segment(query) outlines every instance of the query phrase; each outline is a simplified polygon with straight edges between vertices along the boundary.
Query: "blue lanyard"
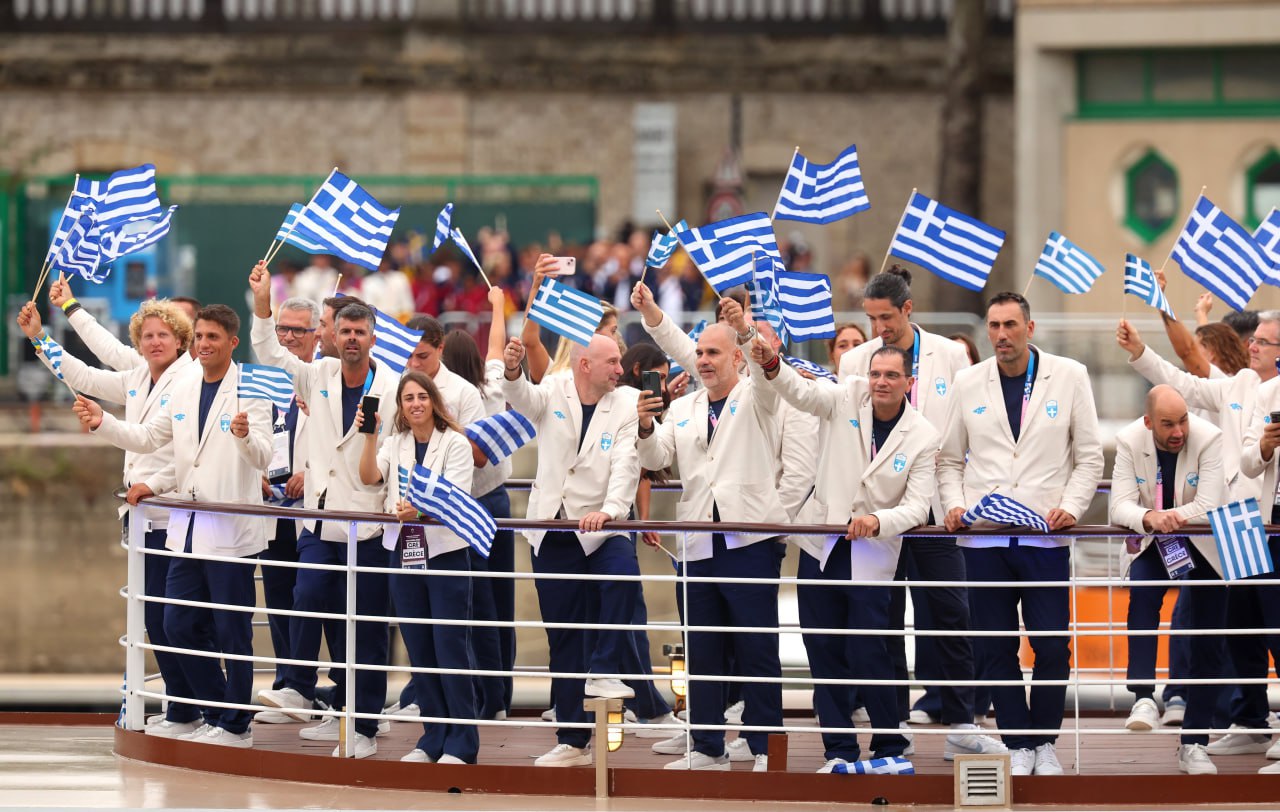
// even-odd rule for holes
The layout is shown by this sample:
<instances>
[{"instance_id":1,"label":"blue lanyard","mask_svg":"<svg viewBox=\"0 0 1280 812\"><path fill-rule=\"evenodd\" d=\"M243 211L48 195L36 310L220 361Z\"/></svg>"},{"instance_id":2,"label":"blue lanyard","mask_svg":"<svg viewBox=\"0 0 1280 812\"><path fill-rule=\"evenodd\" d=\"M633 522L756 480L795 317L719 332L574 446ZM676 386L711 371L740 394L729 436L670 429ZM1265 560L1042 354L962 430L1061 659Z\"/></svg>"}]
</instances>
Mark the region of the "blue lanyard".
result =
<instances>
[{"instance_id":1,"label":"blue lanyard","mask_svg":"<svg viewBox=\"0 0 1280 812\"><path fill-rule=\"evenodd\" d=\"M370 361L370 366L363 389L362 397L367 396L373 384L374 378L373 360Z\"/></svg>"},{"instance_id":2,"label":"blue lanyard","mask_svg":"<svg viewBox=\"0 0 1280 812\"><path fill-rule=\"evenodd\" d=\"M915 408L917 401L917 392L919 381L919 372L920 338L919 331L915 325L911 325L913 332L912 371L913 381L910 393L910 403Z\"/></svg>"},{"instance_id":3,"label":"blue lanyard","mask_svg":"<svg viewBox=\"0 0 1280 812\"><path fill-rule=\"evenodd\" d=\"M1029 360L1025 379L1022 405L1022 409L1020 417L1020 426L1025 426L1025 422L1027 418L1029 400L1032 392L1036 358L1034 351L1029 350Z\"/></svg>"}]
</instances>

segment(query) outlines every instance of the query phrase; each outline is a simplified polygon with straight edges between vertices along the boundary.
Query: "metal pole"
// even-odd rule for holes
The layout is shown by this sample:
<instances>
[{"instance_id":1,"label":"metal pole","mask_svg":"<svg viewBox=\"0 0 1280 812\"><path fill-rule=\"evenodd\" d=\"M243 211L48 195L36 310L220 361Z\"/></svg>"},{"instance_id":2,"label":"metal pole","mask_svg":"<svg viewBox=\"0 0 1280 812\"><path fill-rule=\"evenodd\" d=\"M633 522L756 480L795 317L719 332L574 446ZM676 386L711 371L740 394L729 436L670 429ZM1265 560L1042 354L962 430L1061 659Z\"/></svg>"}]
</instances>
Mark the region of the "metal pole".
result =
<instances>
[{"instance_id":1,"label":"metal pole","mask_svg":"<svg viewBox=\"0 0 1280 812\"><path fill-rule=\"evenodd\" d=\"M357 523L349 522L348 529L346 571L346 593L345 646L344 652L346 672L344 691L345 695L344 705L345 711L341 721L340 746L339 755L343 757L354 757L355 751L355 718L356 684L355 655L357 641L356 620L357 574L355 570L357 558Z\"/></svg>"},{"instance_id":2,"label":"metal pole","mask_svg":"<svg viewBox=\"0 0 1280 812\"><path fill-rule=\"evenodd\" d=\"M145 528L144 507L132 506L128 514L128 555L127 559L128 599L126 610L126 637L128 645L126 651L124 728L130 730L142 730L145 726L145 700L137 693L145 688L146 673L145 664L145 651L141 646L145 636L145 604L142 598L145 592Z\"/></svg>"}]
</instances>

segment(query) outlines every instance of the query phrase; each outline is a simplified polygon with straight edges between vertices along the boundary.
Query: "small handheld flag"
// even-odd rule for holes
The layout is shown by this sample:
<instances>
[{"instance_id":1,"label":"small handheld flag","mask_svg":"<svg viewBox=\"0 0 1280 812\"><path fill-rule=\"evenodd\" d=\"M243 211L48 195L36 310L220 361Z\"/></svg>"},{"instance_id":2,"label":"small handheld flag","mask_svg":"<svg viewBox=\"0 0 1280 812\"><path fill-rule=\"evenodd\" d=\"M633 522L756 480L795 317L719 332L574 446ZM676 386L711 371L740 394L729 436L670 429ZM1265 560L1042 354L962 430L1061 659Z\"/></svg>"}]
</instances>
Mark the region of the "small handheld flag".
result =
<instances>
[{"instance_id":1,"label":"small handheld flag","mask_svg":"<svg viewBox=\"0 0 1280 812\"><path fill-rule=\"evenodd\" d=\"M859 165L856 145L851 145L829 164L813 164L797 150L779 195L774 214L773 220L791 220L816 224L828 224L870 208L869 200L866 194Z\"/></svg>"},{"instance_id":2,"label":"small handheld flag","mask_svg":"<svg viewBox=\"0 0 1280 812\"><path fill-rule=\"evenodd\" d=\"M1079 294L1088 292L1096 280L1105 270L1098 261L1064 236L1055 231L1051 231L1035 267L1033 275L1048 280L1064 293L1071 294Z\"/></svg>"},{"instance_id":3,"label":"small handheld flag","mask_svg":"<svg viewBox=\"0 0 1280 812\"><path fill-rule=\"evenodd\" d=\"M979 519L984 519L992 523L1020 527L1028 527L1045 532L1049 532L1049 527L1045 519L1026 506L1016 500L997 493L990 493L981 498L977 504L963 515L962 522L970 526Z\"/></svg>"},{"instance_id":4,"label":"small handheld flag","mask_svg":"<svg viewBox=\"0 0 1280 812\"><path fill-rule=\"evenodd\" d=\"M335 169L318 190L312 200L298 213L296 227L303 228L319 242L327 246L327 252L372 271L378 270L400 211L386 208L356 182Z\"/></svg>"},{"instance_id":5,"label":"small handheld flag","mask_svg":"<svg viewBox=\"0 0 1280 812\"><path fill-rule=\"evenodd\" d=\"M823 367L809 360L791 356L783 355L783 360L799 372L806 372L820 379L828 380L834 383L838 381L837 376Z\"/></svg>"},{"instance_id":6,"label":"small handheld flag","mask_svg":"<svg viewBox=\"0 0 1280 812\"><path fill-rule=\"evenodd\" d=\"M1176 321L1176 317L1164 293L1160 288L1150 265L1145 260L1130 253L1126 254L1124 278L1124 293L1134 295L1150 306L1160 310Z\"/></svg>"},{"instance_id":7,"label":"small handheld flag","mask_svg":"<svg viewBox=\"0 0 1280 812\"><path fill-rule=\"evenodd\" d=\"M1208 516L1223 568L1222 577L1227 580L1235 580L1273 572L1274 566L1258 501L1252 497L1242 501L1233 502L1209 511Z\"/></svg>"},{"instance_id":8,"label":"small handheld flag","mask_svg":"<svg viewBox=\"0 0 1280 812\"><path fill-rule=\"evenodd\" d=\"M432 252L437 251L444 242L450 239L452 228L451 221L454 203L447 203L439 214L437 218L433 242Z\"/></svg>"},{"instance_id":9,"label":"small handheld flag","mask_svg":"<svg viewBox=\"0 0 1280 812\"><path fill-rule=\"evenodd\" d=\"M665 234L658 230L654 231L650 248L646 258L646 266L657 269L662 268L669 260L679 243L677 232L689 229L686 220L681 220Z\"/></svg>"},{"instance_id":10,"label":"small handheld flag","mask_svg":"<svg viewBox=\"0 0 1280 812\"><path fill-rule=\"evenodd\" d=\"M543 280L529 309L528 318L570 340L585 346L589 344L604 315L604 309L599 300L555 279L549 278Z\"/></svg>"},{"instance_id":11,"label":"small handheld flag","mask_svg":"<svg viewBox=\"0 0 1280 812\"><path fill-rule=\"evenodd\" d=\"M676 231L681 243L710 286L722 295L728 289L751 282L753 255L765 254L779 260L781 256L771 222L765 213L758 212L716 222L705 226Z\"/></svg>"},{"instance_id":12,"label":"small handheld flag","mask_svg":"<svg viewBox=\"0 0 1280 812\"><path fill-rule=\"evenodd\" d=\"M267 399L282 411L288 411L294 395L294 387L292 377L286 370L275 366L245 363L241 365L237 397L249 399Z\"/></svg>"},{"instance_id":13,"label":"small handheld flag","mask_svg":"<svg viewBox=\"0 0 1280 812\"><path fill-rule=\"evenodd\" d=\"M473 497L422 465L415 465L411 474L406 496L407 501L424 514L438 521L463 539L485 558L489 556L497 527L494 519Z\"/></svg>"},{"instance_id":14,"label":"small handheld flag","mask_svg":"<svg viewBox=\"0 0 1280 812\"><path fill-rule=\"evenodd\" d=\"M1264 249L1253 236L1201 194L1176 243L1170 258L1178 263L1186 274L1238 311L1244 309L1262 282L1276 280L1276 272Z\"/></svg>"},{"instance_id":15,"label":"small handheld flag","mask_svg":"<svg viewBox=\"0 0 1280 812\"><path fill-rule=\"evenodd\" d=\"M422 336L422 332L408 328L397 319L374 307L376 320L375 327L376 340L370 354L378 361L384 363L397 374L402 374L407 366L408 361Z\"/></svg>"},{"instance_id":16,"label":"small handheld flag","mask_svg":"<svg viewBox=\"0 0 1280 812\"><path fill-rule=\"evenodd\" d=\"M315 254L323 254L330 253L330 248L319 239L297 224L297 219L303 208L303 204L293 203L277 233L275 239L292 245L308 253Z\"/></svg>"},{"instance_id":17,"label":"small handheld flag","mask_svg":"<svg viewBox=\"0 0 1280 812\"><path fill-rule=\"evenodd\" d=\"M96 181L81 178L76 181L75 192L93 201L96 205L97 221L103 228L120 225L131 221L162 217L165 213L157 194L155 165L144 164L136 167L115 172L106 180Z\"/></svg>"},{"instance_id":18,"label":"small handheld flag","mask_svg":"<svg viewBox=\"0 0 1280 812\"><path fill-rule=\"evenodd\" d=\"M830 279L824 274L815 274L778 270L775 279L782 316L790 341L803 341L835 337L835 326L832 293Z\"/></svg>"},{"instance_id":19,"label":"small handheld flag","mask_svg":"<svg viewBox=\"0 0 1280 812\"><path fill-rule=\"evenodd\" d=\"M1254 238L1264 250L1274 268L1280 269L1280 209L1272 208L1269 214L1252 234ZM1278 283L1274 274L1270 279L1264 280L1274 285Z\"/></svg>"},{"instance_id":20,"label":"small handheld flag","mask_svg":"<svg viewBox=\"0 0 1280 812\"><path fill-rule=\"evenodd\" d=\"M763 318L770 326L784 344L789 342L788 328L779 298L779 286L778 277L784 270L781 260L767 255L757 255L753 264L753 278L747 285L750 296L750 302L755 318Z\"/></svg>"},{"instance_id":21,"label":"small handheld flag","mask_svg":"<svg viewBox=\"0 0 1280 812\"><path fill-rule=\"evenodd\" d=\"M515 410L509 410L476 421L465 427L465 435L478 446L492 465L496 465L535 437L536 429L528 419Z\"/></svg>"},{"instance_id":22,"label":"small handheld flag","mask_svg":"<svg viewBox=\"0 0 1280 812\"><path fill-rule=\"evenodd\" d=\"M916 192L910 200L890 245L889 253L922 266L945 280L974 291L982 290L1005 239L1005 233L974 218L953 210Z\"/></svg>"}]
</instances>

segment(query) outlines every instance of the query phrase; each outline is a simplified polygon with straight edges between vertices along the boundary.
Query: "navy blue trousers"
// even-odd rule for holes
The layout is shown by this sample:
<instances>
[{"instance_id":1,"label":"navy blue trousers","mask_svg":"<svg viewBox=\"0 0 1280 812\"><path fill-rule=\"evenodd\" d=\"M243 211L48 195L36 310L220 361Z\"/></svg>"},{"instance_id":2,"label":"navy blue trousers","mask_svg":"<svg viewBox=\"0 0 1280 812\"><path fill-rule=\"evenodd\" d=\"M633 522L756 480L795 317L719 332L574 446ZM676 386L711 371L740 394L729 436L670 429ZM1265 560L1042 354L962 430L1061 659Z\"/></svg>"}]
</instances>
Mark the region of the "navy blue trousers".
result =
<instances>
[{"instance_id":1,"label":"navy blue trousers","mask_svg":"<svg viewBox=\"0 0 1280 812\"><path fill-rule=\"evenodd\" d=\"M972 629L982 631L1018 631L1019 612L1028 631L1064 631L1064 636L1029 637L1034 659L1029 703L1024 685L992 686L991 691L999 727L1046 730L1042 735L1002 735L1003 741L1011 749L1033 749L1042 744L1056 742L1065 709L1066 686L1036 685L1039 680L1066 680L1070 672L1070 638L1065 634L1069 624L1069 547L1048 548L1019 546L1015 537L1008 547L963 548L970 583L989 581L1063 581L1062 587L997 587L972 589ZM1022 681L1019 653L1020 637L1016 634L1004 637L974 637L978 679Z\"/></svg>"},{"instance_id":2,"label":"navy blue trousers","mask_svg":"<svg viewBox=\"0 0 1280 812\"><path fill-rule=\"evenodd\" d=\"M1273 572L1234 583L1227 588L1227 627L1232 628L1257 628L1280 629L1280 586L1263 586L1252 584L1252 580L1272 579L1277 576ZM1280 664L1280 634L1273 633L1262 635L1230 635L1226 640L1236 678L1266 678L1270 669L1268 653ZM1269 714L1266 685L1258 684L1239 685L1231 706L1231 722L1251 728L1266 728ZM1273 561L1280 562L1280 536L1271 536L1267 541Z\"/></svg>"},{"instance_id":3,"label":"navy blue trousers","mask_svg":"<svg viewBox=\"0 0 1280 812\"><path fill-rule=\"evenodd\" d=\"M633 616L637 581L585 581L536 579L535 583L542 619L549 623L568 623L629 624ZM594 552L587 556L574 532L557 531L547 533L532 560L533 572L540 574L639 575L635 548L624 535L611 536ZM625 630L598 630L594 636L594 645L587 647L588 634L584 630L547 628L551 672L616 674L624 672L632 646L630 633ZM585 681L581 679L556 678L552 680L552 701L559 721L574 723L592 721L594 717L583 709ZM557 730L557 742L581 748L591 740L589 729L563 728Z\"/></svg>"},{"instance_id":4,"label":"navy blue trousers","mask_svg":"<svg viewBox=\"0 0 1280 812\"><path fill-rule=\"evenodd\" d=\"M270 610L293 610L293 595L298 569L270 566L265 562L276 561L297 562L297 524L294 520L278 519L275 524L275 534L268 542L268 547L260 556L264 604ZM290 639L290 617L272 614L267 619L273 650L278 658L291 658ZM282 688L289 665L277 664L273 688Z\"/></svg>"},{"instance_id":5,"label":"navy blue trousers","mask_svg":"<svg viewBox=\"0 0 1280 812\"><path fill-rule=\"evenodd\" d=\"M346 575L342 571L298 570L294 594L294 608L299 611L345 613ZM361 621L356 624L355 662L363 664L388 665L388 634L386 622ZM383 572L359 572L356 577L356 614L384 616L388 614L387 574ZM347 564L347 546L345 542L331 542L320 539L312 531L304 530L298 538L299 563L342 565ZM376 714L382 711L386 690L386 672L357 669L355 678L356 712ZM290 624L290 644L294 658L312 660L318 658L322 623L318 620L304 617L292 617ZM315 699L317 668L313 666L291 666L286 675L285 686L296 690L307 699ZM378 535L357 544L357 567L386 567L387 554L382 547L382 536ZM376 735L378 721L371 719L356 719L356 731L371 738ZM345 706L345 691L334 691L333 708L340 710ZM343 640L334 661L344 660L347 641Z\"/></svg>"},{"instance_id":6,"label":"navy blue trousers","mask_svg":"<svg viewBox=\"0 0 1280 812\"><path fill-rule=\"evenodd\" d=\"M152 651L164 684L165 693L173 697L195 698L194 694L181 665L182 655L169 652ZM170 563L176 559L158 555L146 555L144 559L144 593L150 597L165 597ZM167 646L171 645L164 628L165 603L146 602L144 610L144 627L152 645ZM199 706L170 699L166 709L166 720L177 723L188 723L200 719L202 715ZM153 530L145 532L144 547L148 550L165 550L167 530Z\"/></svg>"},{"instance_id":7,"label":"navy blue trousers","mask_svg":"<svg viewBox=\"0 0 1280 812\"><path fill-rule=\"evenodd\" d=\"M686 611L690 626L730 626L778 628L778 586L776 582L756 584L689 582ZM726 676L726 649L734 650L736 661L735 676L781 678L778 634L766 632L689 632L687 649L689 674L699 676ZM713 557L686 563L689 577L778 579L784 546L772 539L733 549L727 548L722 534L713 534ZM745 703L743 725L782 726L782 690L780 682L749 682L742 685L742 698ZM696 678L689 683L690 717L693 724L724 724L723 712L729 699L728 682ZM716 758L724 753L724 732L719 730L696 730L692 732L693 749ZM767 731L743 734L753 755L767 754Z\"/></svg>"},{"instance_id":8,"label":"navy blue trousers","mask_svg":"<svg viewBox=\"0 0 1280 812\"><path fill-rule=\"evenodd\" d=\"M213 654L252 655L252 612L166 604L163 626L171 645ZM249 607L255 606L254 569L257 556L245 556L242 562L219 562L190 559L172 559L168 571L165 594L168 598ZM226 660L224 673L217 656L181 656L178 661L196 699L248 705L252 699L253 663L246 660ZM205 723L239 734L248 729L252 714L244 710L210 707L203 710ZM191 554L194 520L188 527L184 551Z\"/></svg>"},{"instance_id":9,"label":"navy blue trousers","mask_svg":"<svg viewBox=\"0 0 1280 812\"><path fill-rule=\"evenodd\" d=\"M807 628L853 629L868 630L889 628L890 586L846 586L853 577L849 541L842 538L831 551L825 571L820 569L818 559L801 550L797 576L801 580L824 580L832 582L830 586L798 585L797 592L800 625ZM885 636L826 635L806 632L803 636L812 676L818 679L880 679L884 684L857 686L857 695L867 709L873 728L897 728L899 719L894 687L888 684L893 675ZM814 707L822 727L843 728L840 733L822 733L826 759L859 760L861 751L851 717L854 693L848 685L814 685ZM902 735L876 735L872 737L871 746L876 757L900 756L908 743Z\"/></svg>"},{"instance_id":10,"label":"navy blue trousers","mask_svg":"<svg viewBox=\"0 0 1280 812\"><path fill-rule=\"evenodd\" d=\"M515 667L515 629L476 625L472 630L472 646L478 669L509 672ZM476 621L514 621L514 579L477 577L472 579L472 609ZM478 695L480 699L480 718L491 719L500 711L510 711L513 677L476 677ZM501 529L496 532L488 560L473 551L471 557L472 570L478 572L510 573L514 571L514 531ZM510 499L505 487L500 487L478 498L479 503L495 518L510 518Z\"/></svg>"},{"instance_id":11,"label":"navy blue trousers","mask_svg":"<svg viewBox=\"0 0 1280 812\"><path fill-rule=\"evenodd\" d=\"M477 697L472 676L463 674L455 675L414 673L411 680L422 715L458 719L459 723L423 722L424 731L417 744L433 761L448 753L468 763L475 763L479 745L478 727L472 723L477 713ZM472 620L472 579L468 576L419 574L403 571L389 576L390 591L396 617L449 620ZM464 626L403 623L399 626L412 666L421 668L474 669L475 663L469 643L469 628ZM433 570L470 571L471 565L469 549L462 549L429 558L426 572ZM400 567L399 551L391 551L390 566Z\"/></svg>"}]
</instances>

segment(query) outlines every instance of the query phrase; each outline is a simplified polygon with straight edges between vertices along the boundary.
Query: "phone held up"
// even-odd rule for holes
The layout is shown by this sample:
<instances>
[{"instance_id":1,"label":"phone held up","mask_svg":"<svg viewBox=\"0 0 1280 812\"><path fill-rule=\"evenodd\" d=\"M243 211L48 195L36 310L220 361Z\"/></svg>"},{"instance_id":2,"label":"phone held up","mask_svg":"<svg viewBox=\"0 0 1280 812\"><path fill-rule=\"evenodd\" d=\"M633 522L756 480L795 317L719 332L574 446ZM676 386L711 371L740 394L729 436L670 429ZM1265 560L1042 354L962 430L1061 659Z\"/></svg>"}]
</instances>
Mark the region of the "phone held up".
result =
<instances>
[{"instance_id":1,"label":"phone held up","mask_svg":"<svg viewBox=\"0 0 1280 812\"><path fill-rule=\"evenodd\" d=\"M380 399L376 396L365 396L361 403L362 423L359 429L359 433L370 434L374 434L377 432L376 417Z\"/></svg>"}]
</instances>

